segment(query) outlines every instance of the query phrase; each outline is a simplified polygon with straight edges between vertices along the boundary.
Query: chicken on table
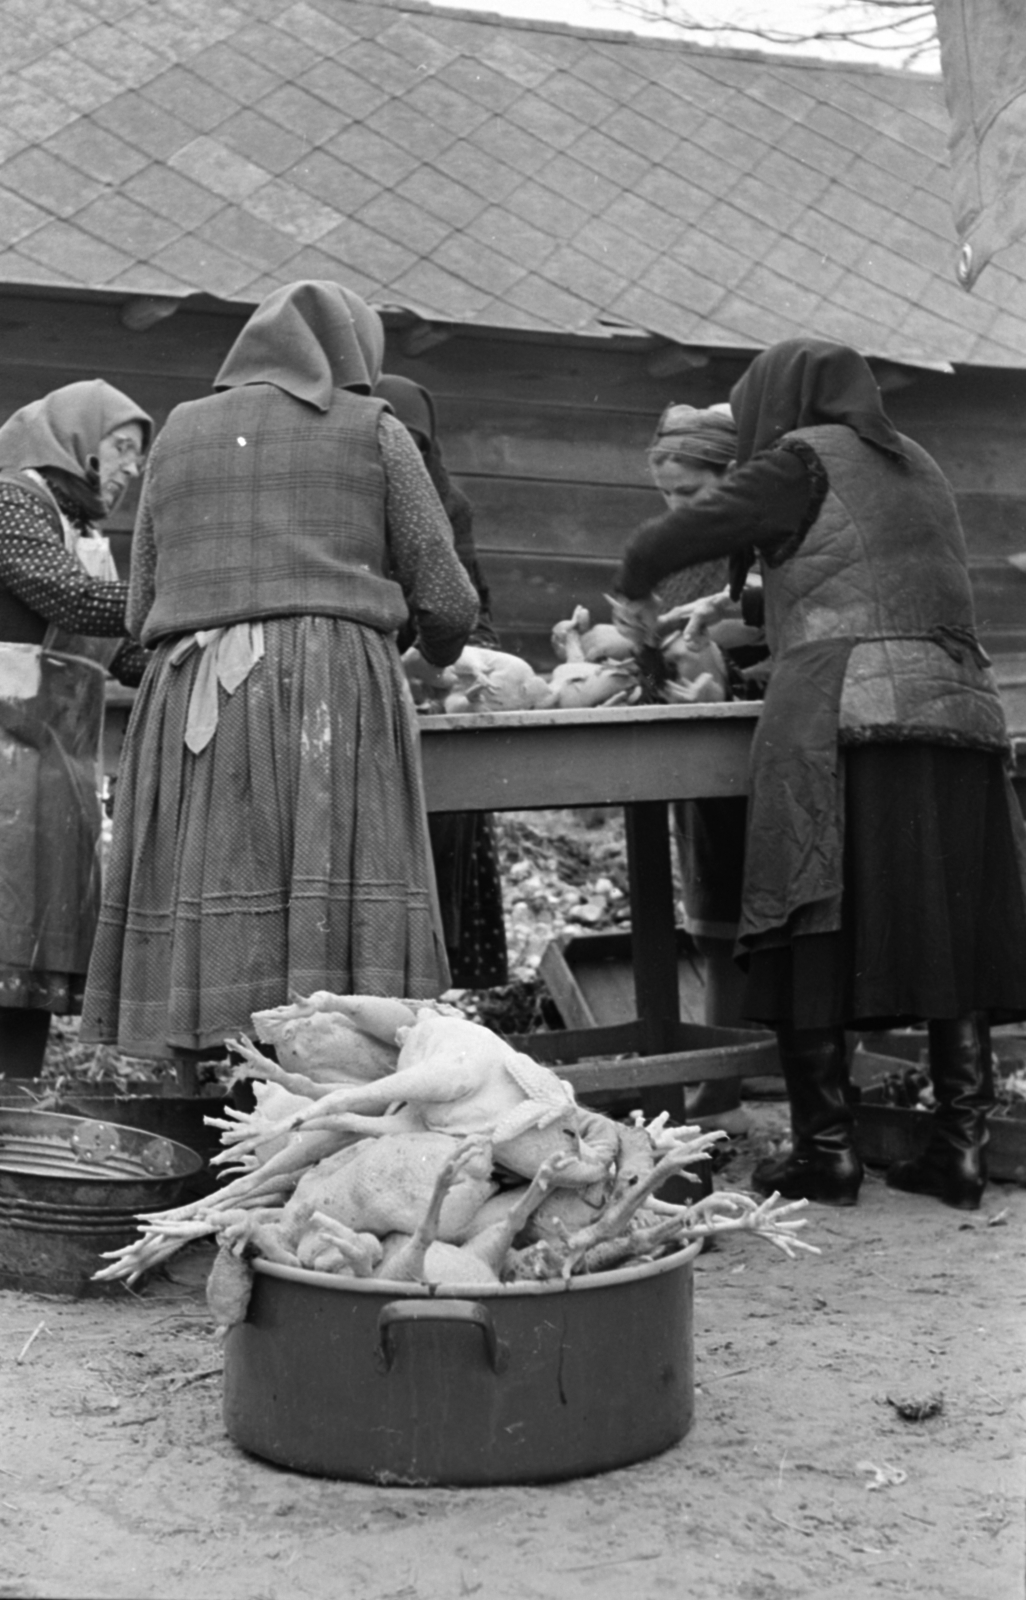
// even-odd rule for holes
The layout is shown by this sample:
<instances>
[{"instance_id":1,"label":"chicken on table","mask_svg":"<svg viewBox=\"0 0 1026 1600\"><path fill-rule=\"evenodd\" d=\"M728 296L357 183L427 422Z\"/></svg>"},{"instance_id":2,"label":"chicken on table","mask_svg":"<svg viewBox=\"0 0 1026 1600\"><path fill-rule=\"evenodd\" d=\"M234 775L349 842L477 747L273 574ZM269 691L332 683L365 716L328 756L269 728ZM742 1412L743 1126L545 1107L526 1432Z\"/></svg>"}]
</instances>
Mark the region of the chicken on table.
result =
<instances>
[{"instance_id":1,"label":"chicken on table","mask_svg":"<svg viewBox=\"0 0 1026 1600\"><path fill-rule=\"evenodd\" d=\"M697 603L664 614L611 600L613 622L593 624L588 610L578 605L570 618L554 625L550 640L558 663L545 678L517 655L476 646L466 647L453 666L435 669L412 647L402 660L416 705L423 711L451 714L586 708L604 705L633 705L648 699L682 703L720 702L729 697L724 657L707 630L718 618Z\"/></svg>"}]
</instances>

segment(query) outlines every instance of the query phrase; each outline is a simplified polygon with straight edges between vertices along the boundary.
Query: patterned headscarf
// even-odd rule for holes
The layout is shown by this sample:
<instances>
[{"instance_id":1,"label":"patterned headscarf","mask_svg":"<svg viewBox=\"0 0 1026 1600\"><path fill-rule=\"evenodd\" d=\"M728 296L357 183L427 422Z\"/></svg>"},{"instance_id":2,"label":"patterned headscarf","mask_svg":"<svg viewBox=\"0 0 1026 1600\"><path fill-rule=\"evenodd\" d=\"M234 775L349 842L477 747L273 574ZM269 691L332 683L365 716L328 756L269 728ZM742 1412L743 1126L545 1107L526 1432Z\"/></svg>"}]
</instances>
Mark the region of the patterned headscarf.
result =
<instances>
[{"instance_id":1,"label":"patterned headscarf","mask_svg":"<svg viewBox=\"0 0 1026 1600\"><path fill-rule=\"evenodd\" d=\"M153 429L152 419L127 396L100 378L68 384L17 410L0 429L0 467L14 470L52 468L95 488L100 440L113 430L127 423L137 422L142 428L144 450L148 447Z\"/></svg>"},{"instance_id":2,"label":"patterned headscarf","mask_svg":"<svg viewBox=\"0 0 1026 1600\"><path fill-rule=\"evenodd\" d=\"M737 433L729 406L721 405L708 408L698 408L684 404L670 404L663 413L648 449L649 462L661 460L688 460L719 467L726 467L737 457Z\"/></svg>"},{"instance_id":3,"label":"patterned headscarf","mask_svg":"<svg viewBox=\"0 0 1026 1600\"><path fill-rule=\"evenodd\" d=\"M737 461L741 465L790 430L824 424L839 424L851 428L866 442L896 460L906 459L900 436L885 413L878 385L863 357L850 347L814 339L796 339L780 342L758 355L732 390L730 400L738 431Z\"/></svg>"},{"instance_id":4,"label":"patterned headscarf","mask_svg":"<svg viewBox=\"0 0 1026 1600\"><path fill-rule=\"evenodd\" d=\"M307 280L283 286L267 297L251 316L228 353L214 381L215 390L263 382L272 384L324 413L330 408L333 391L340 388L370 394L379 375L384 354L384 330L379 316L357 295L334 282Z\"/></svg>"}]
</instances>

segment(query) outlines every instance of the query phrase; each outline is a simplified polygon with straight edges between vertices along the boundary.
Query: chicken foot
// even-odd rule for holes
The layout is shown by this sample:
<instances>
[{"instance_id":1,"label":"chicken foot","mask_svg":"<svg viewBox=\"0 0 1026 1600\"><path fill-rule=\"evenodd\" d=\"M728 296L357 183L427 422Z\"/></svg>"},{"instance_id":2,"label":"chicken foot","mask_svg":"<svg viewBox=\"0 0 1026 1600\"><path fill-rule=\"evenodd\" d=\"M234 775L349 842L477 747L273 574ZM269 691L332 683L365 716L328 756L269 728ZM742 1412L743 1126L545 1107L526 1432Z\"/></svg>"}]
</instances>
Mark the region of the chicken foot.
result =
<instances>
[{"instance_id":1,"label":"chicken foot","mask_svg":"<svg viewBox=\"0 0 1026 1600\"><path fill-rule=\"evenodd\" d=\"M626 1233L591 1247L579 1263L578 1270L584 1273L591 1273L610 1270L627 1261L656 1257L671 1243L685 1238L686 1224L679 1218L664 1217L661 1221L646 1227L630 1228Z\"/></svg>"},{"instance_id":2,"label":"chicken foot","mask_svg":"<svg viewBox=\"0 0 1026 1600\"><path fill-rule=\"evenodd\" d=\"M533 1214L562 1180L563 1172L574 1165L574 1157L559 1153L544 1161L528 1185L508 1209L503 1217L460 1246L465 1254L480 1258L500 1280L507 1256L517 1236L523 1232Z\"/></svg>"},{"instance_id":3,"label":"chicken foot","mask_svg":"<svg viewBox=\"0 0 1026 1600\"><path fill-rule=\"evenodd\" d=\"M243 1058L241 1063L235 1063L232 1082L255 1077L276 1083L290 1092L310 1100L319 1100L330 1094L337 1085L330 1082L320 1083L302 1074L285 1069L265 1055L249 1040L242 1035L224 1040L227 1049Z\"/></svg>"},{"instance_id":4,"label":"chicken foot","mask_svg":"<svg viewBox=\"0 0 1026 1600\"><path fill-rule=\"evenodd\" d=\"M443 1204L458 1176L480 1158L490 1142L479 1137L472 1136L464 1140L439 1169L425 1213L413 1233L386 1261L385 1270L390 1280L424 1282L427 1251L437 1243ZM446 1250L458 1251L460 1247L447 1245Z\"/></svg>"},{"instance_id":5,"label":"chicken foot","mask_svg":"<svg viewBox=\"0 0 1026 1600\"><path fill-rule=\"evenodd\" d=\"M730 1232L752 1232L778 1247L792 1260L799 1251L819 1254L819 1248L795 1236L807 1225L807 1218L794 1219L793 1213L805 1209L808 1203L803 1199L784 1203L776 1192L761 1202L735 1191L720 1191L684 1208L654 1199L650 1200L649 1209L660 1215L677 1214L688 1238L711 1237Z\"/></svg>"},{"instance_id":6,"label":"chicken foot","mask_svg":"<svg viewBox=\"0 0 1026 1600\"><path fill-rule=\"evenodd\" d=\"M627 1231L632 1218L647 1198L669 1178L681 1172L683 1168L705 1155L705 1142L712 1142L712 1136L702 1136L693 1142L681 1143L666 1152L647 1174L643 1176L619 1198L613 1200L595 1221L565 1236L560 1253L562 1257L561 1275L567 1279L590 1249Z\"/></svg>"},{"instance_id":7,"label":"chicken foot","mask_svg":"<svg viewBox=\"0 0 1026 1600\"><path fill-rule=\"evenodd\" d=\"M217 1231L222 1214L237 1206L253 1206L275 1197L284 1202L306 1170L340 1148L337 1135L322 1132L298 1136L263 1165L235 1180L214 1195L165 1212L141 1214L140 1231L142 1238L118 1250L103 1253L112 1264L92 1275L99 1282L125 1277L130 1285L147 1269L167 1259L191 1239Z\"/></svg>"}]
</instances>

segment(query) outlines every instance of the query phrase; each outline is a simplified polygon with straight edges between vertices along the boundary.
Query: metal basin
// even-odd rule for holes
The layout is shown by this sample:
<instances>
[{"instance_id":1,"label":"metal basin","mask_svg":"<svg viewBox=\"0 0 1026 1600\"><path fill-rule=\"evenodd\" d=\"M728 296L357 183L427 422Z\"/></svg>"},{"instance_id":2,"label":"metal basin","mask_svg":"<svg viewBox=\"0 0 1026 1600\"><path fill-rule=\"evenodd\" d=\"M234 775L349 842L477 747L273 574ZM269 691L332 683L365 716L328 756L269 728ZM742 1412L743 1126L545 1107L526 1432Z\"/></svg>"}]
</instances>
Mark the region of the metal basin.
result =
<instances>
[{"instance_id":1,"label":"metal basin","mask_svg":"<svg viewBox=\"0 0 1026 1600\"><path fill-rule=\"evenodd\" d=\"M202 1167L202 1158L192 1149L144 1130L89 1118L57 1113L0 1109L0 1196L67 1206L106 1207L123 1210L139 1208L156 1209L173 1203L184 1180Z\"/></svg>"},{"instance_id":2,"label":"metal basin","mask_svg":"<svg viewBox=\"0 0 1026 1600\"><path fill-rule=\"evenodd\" d=\"M693 1261L699 1245L658 1261L569 1281L431 1291L419 1285L342 1278L258 1261L247 1320L231 1329L225 1343L224 1416L227 1433L241 1448L297 1471L395 1485L475 1485L547 1481L595 1473L647 1458L676 1444L690 1428L693 1411Z\"/></svg>"},{"instance_id":3,"label":"metal basin","mask_svg":"<svg viewBox=\"0 0 1026 1600\"><path fill-rule=\"evenodd\" d=\"M183 1183L202 1166L202 1158L184 1146L141 1130L80 1117L47 1112L0 1109L0 1285L31 1291L77 1295L112 1292L110 1286L91 1283L102 1252L120 1248L135 1239L137 1213L169 1207L178 1199Z\"/></svg>"}]
</instances>

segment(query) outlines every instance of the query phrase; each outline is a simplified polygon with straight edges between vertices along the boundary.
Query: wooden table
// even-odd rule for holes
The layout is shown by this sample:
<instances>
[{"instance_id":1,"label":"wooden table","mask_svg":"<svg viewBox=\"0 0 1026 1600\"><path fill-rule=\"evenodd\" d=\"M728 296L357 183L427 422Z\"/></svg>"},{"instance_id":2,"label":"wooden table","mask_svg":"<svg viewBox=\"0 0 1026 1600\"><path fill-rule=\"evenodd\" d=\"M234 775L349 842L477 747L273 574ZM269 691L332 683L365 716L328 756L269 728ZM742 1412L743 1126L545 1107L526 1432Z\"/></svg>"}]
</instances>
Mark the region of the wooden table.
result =
<instances>
[{"instance_id":1,"label":"wooden table","mask_svg":"<svg viewBox=\"0 0 1026 1600\"><path fill-rule=\"evenodd\" d=\"M749 748L760 705L730 702L721 705L627 707L420 717L421 745L427 807L430 812L516 810L622 804L625 814L637 1020L610 1027L531 1035L530 1052L553 1061L574 1062L585 1056L631 1052L640 1059L617 1063L616 1085L638 1090L661 1084L774 1072L774 1053L764 1040L744 1030L710 1029L680 1021L668 800L741 795L747 792ZM582 1091L611 1083L611 1068L586 1062L563 1072Z\"/></svg>"},{"instance_id":2,"label":"wooden table","mask_svg":"<svg viewBox=\"0 0 1026 1600\"><path fill-rule=\"evenodd\" d=\"M747 789L748 751L760 707L750 702L718 705L609 708L418 717L428 811L495 811L619 805L625 808L636 1020L607 1027L534 1034L521 1042L538 1058L563 1063L559 1069L581 1092L603 1090L614 1077L610 1064L590 1059L604 1055L631 1056L616 1063L616 1084L642 1093L660 1086L742 1075L761 1076L777 1072L775 1052L748 1031L707 1028L680 1020L668 800L744 794ZM109 685L104 750L106 772L114 776L134 692Z\"/></svg>"}]
</instances>

